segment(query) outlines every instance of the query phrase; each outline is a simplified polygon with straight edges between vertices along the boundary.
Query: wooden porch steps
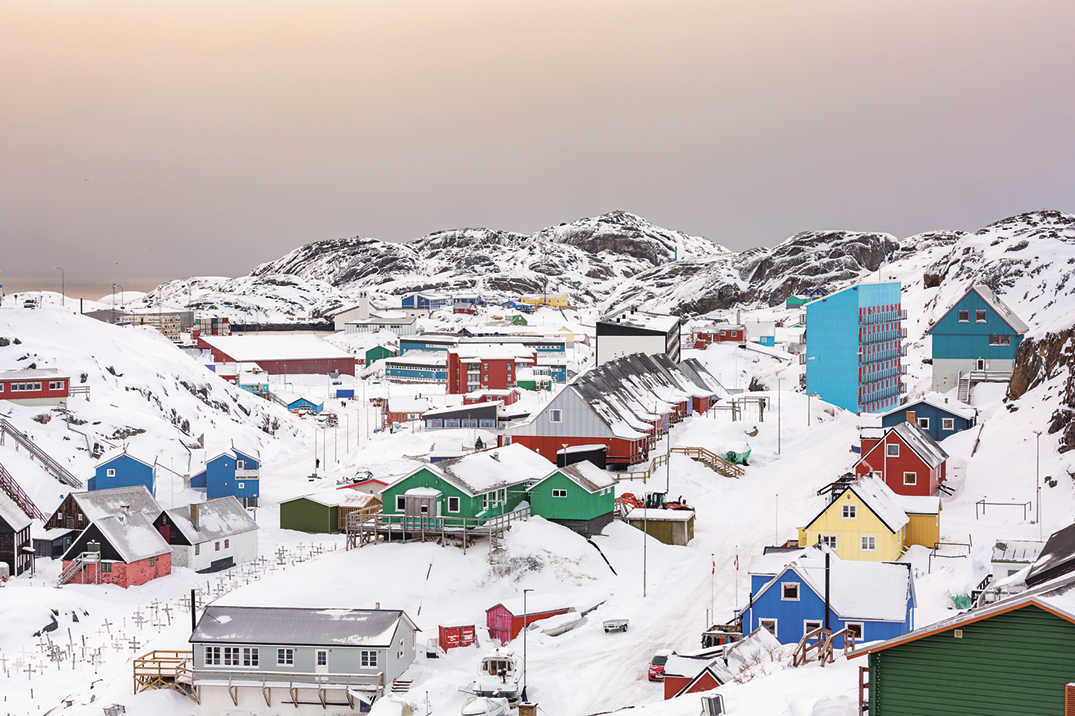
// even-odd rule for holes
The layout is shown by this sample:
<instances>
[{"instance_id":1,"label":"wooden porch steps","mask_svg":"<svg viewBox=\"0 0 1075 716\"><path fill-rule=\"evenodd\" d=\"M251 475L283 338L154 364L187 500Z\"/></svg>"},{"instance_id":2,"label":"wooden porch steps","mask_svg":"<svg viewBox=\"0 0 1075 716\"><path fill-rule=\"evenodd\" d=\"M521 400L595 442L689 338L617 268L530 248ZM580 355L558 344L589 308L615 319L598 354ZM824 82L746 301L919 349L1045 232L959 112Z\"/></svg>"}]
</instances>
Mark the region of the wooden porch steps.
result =
<instances>
[{"instance_id":1,"label":"wooden porch steps","mask_svg":"<svg viewBox=\"0 0 1075 716\"><path fill-rule=\"evenodd\" d=\"M412 680L396 679L392 681L391 693L408 693L412 684Z\"/></svg>"}]
</instances>

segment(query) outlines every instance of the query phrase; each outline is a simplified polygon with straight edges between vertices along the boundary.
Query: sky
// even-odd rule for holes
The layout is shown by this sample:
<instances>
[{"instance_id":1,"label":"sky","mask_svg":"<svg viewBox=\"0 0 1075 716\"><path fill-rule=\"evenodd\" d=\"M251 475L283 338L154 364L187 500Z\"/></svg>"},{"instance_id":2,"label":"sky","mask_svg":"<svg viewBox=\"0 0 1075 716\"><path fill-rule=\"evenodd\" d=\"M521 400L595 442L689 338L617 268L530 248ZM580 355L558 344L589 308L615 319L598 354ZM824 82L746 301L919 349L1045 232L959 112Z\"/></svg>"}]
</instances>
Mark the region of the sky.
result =
<instances>
[{"instance_id":1,"label":"sky","mask_svg":"<svg viewBox=\"0 0 1075 716\"><path fill-rule=\"evenodd\" d=\"M70 277L116 280L136 276L240 275L307 242L355 235L403 242L440 229L486 227L523 232L620 209L736 249L778 243L799 231L821 229L885 231L903 237L935 228L972 230L1019 212L1047 208L1075 212L1075 55L1070 42L1075 6L1071 1L905 0L651 0L233 0L0 0L0 276L49 274L60 263Z\"/></svg>"}]
</instances>

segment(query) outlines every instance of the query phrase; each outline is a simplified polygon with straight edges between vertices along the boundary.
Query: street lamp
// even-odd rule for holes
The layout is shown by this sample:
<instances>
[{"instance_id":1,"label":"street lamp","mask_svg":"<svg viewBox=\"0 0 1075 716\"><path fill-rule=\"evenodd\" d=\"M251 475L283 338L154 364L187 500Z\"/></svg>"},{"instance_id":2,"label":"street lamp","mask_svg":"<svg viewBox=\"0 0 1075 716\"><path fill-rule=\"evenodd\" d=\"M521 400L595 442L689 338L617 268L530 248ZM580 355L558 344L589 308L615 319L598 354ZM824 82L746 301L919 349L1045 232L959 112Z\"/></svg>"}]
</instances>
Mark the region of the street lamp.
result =
<instances>
[{"instance_id":1,"label":"street lamp","mask_svg":"<svg viewBox=\"0 0 1075 716\"><path fill-rule=\"evenodd\" d=\"M65 307L65 280L64 269L60 267L54 267L54 269L61 271L61 302Z\"/></svg>"},{"instance_id":2,"label":"street lamp","mask_svg":"<svg viewBox=\"0 0 1075 716\"><path fill-rule=\"evenodd\" d=\"M782 378L778 377L778 448L778 455L781 455L781 395L782 397L781 386Z\"/></svg>"},{"instance_id":3,"label":"street lamp","mask_svg":"<svg viewBox=\"0 0 1075 716\"><path fill-rule=\"evenodd\" d=\"M524 649L523 660L523 685L520 694L521 699L524 703L527 699L526 695L527 675L527 633L528 629L527 616L527 593L535 590L531 588L523 589L524 612L523 615L523 645Z\"/></svg>"},{"instance_id":4,"label":"street lamp","mask_svg":"<svg viewBox=\"0 0 1075 716\"><path fill-rule=\"evenodd\" d=\"M1037 503L1036 512L1036 520L1039 525L1039 541L1043 540L1043 530L1040 512L1041 503L1040 498L1041 493L1040 484L1040 439L1041 431L1033 431L1036 437L1036 499Z\"/></svg>"}]
</instances>

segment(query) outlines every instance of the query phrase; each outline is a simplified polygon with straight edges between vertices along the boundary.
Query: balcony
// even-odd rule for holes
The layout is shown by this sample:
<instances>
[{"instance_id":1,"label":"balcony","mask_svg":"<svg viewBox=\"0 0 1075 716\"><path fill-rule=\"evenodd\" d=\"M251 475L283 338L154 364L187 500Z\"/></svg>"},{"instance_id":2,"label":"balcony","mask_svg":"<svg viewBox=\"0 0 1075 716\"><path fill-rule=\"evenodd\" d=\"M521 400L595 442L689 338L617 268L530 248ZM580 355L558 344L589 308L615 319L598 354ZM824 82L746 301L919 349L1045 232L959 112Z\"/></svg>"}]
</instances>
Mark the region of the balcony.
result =
<instances>
[{"instance_id":1,"label":"balcony","mask_svg":"<svg viewBox=\"0 0 1075 716\"><path fill-rule=\"evenodd\" d=\"M259 469L235 469L235 478L238 479L254 480L259 479Z\"/></svg>"}]
</instances>

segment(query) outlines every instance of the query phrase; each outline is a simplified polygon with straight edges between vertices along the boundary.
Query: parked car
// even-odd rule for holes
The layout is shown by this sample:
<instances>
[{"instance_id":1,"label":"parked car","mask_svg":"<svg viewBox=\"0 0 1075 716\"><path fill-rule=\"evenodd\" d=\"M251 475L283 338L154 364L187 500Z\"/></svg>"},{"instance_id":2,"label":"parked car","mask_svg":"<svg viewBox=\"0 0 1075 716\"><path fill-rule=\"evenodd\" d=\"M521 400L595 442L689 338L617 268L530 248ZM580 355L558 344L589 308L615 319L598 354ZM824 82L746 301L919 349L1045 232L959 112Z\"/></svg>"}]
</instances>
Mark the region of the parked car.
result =
<instances>
[{"instance_id":1,"label":"parked car","mask_svg":"<svg viewBox=\"0 0 1075 716\"><path fill-rule=\"evenodd\" d=\"M664 668L669 656L673 655L674 651L670 650L658 650L652 658L648 668L648 679L651 681L664 681Z\"/></svg>"}]
</instances>

